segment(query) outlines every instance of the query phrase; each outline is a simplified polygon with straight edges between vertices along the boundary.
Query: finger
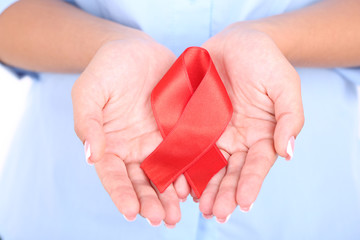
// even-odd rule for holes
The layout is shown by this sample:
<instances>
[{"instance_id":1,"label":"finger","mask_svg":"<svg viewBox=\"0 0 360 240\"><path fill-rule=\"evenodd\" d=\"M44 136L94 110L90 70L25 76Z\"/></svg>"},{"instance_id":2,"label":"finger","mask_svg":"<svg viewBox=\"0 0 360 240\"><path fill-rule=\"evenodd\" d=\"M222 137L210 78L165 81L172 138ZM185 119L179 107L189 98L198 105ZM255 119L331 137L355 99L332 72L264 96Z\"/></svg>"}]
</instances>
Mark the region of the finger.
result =
<instances>
[{"instance_id":1,"label":"finger","mask_svg":"<svg viewBox=\"0 0 360 240\"><path fill-rule=\"evenodd\" d=\"M161 202L156 192L153 188L150 182L140 167L140 163L129 163L126 165L129 177L133 185L138 198L140 203L140 215L147 219L152 226L159 226L165 217L165 212Z\"/></svg>"},{"instance_id":2,"label":"finger","mask_svg":"<svg viewBox=\"0 0 360 240\"><path fill-rule=\"evenodd\" d=\"M84 144L87 163L94 163L99 161L103 157L105 146L105 137L103 127L102 109L106 103L103 92L96 86L91 85L90 77L84 72L75 83L72 89L72 97L74 120L74 127L77 135Z\"/></svg>"},{"instance_id":3,"label":"finger","mask_svg":"<svg viewBox=\"0 0 360 240\"><path fill-rule=\"evenodd\" d=\"M284 85L280 87L276 86L272 87L270 91L268 91L269 97L273 100L275 109L275 117L277 122L274 134L275 147L276 151L279 155L288 159L289 160L292 158L294 149L294 140L301 130L304 124L304 115L301 94L300 78L294 69L287 77L288 84Z\"/></svg>"},{"instance_id":4,"label":"finger","mask_svg":"<svg viewBox=\"0 0 360 240\"><path fill-rule=\"evenodd\" d=\"M218 193L219 186L222 179L226 171L225 167L218 172L218 173L213 176L207 185L201 196L199 200L199 208L205 218L210 219L213 215L213 207L217 193Z\"/></svg>"},{"instance_id":5,"label":"finger","mask_svg":"<svg viewBox=\"0 0 360 240\"><path fill-rule=\"evenodd\" d=\"M181 214L179 200L178 196L175 190L173 185L171 184L166 189L163 193L160 193L155 186L153 186L157 193L160 200L165 211L165 217L164 221L167 227L170 228L174 228L176 224L180 221L181 217Z\"/></svg>"},{"instance_id":6,"label":"finger","mask_svg":"<svg viewBox=\"0 0 360 240\"><path fill-rule=\"evenodd\" d=\"M193 201L197 203L198 201L199 203L199 200L196 195L193 189L191 187L190 190L190 194L193 199Z\"/></svg>"},{"instance_id":7,"label":"finger","mask_svg":"<svg viewBox=\"0 0 360 240\"><path fill-rule=\"evenodd\" d=\"M183 174L179 176L174 183L174 187L181 202L185 202L187 198L187 197L190 193L190 187L184 175Z\"/></svg>"},{"instance_id":8,"label":"finger","mask_svg":"<svg viewBox=\"0 0 360 240\"><path fill-rule=\"evenodd\" d=\"M263 139L251 146L246 157L245 162L242 168L237 189L236 195L236 199L237 203L242 211L249 211L253 203L256 199L262 185L263 181L270 169L273 165L277 157L275 150L273 146L273 139Z\"/></svg>"},{"instance_id":9,"label":"finger","mask_svg":"<svg viewBox=\"0 0 360 240\"><path fill-rule=\"evenodd\" d=\"M236 198L236 192L239 179L242 167L245 161L246 153L244 152L237 152L232 155L229 159L227 169L225 175L222 180L215 200L213 209L213 213L216 217L218 221L223 223L226 222L232 212L233 212L237 205Z\"/></svg>"},{"instance_id":10,"label":"finger","mask_svg":"<svg viewBox=\"0 0 360 240\"><path fill-rule=\"evenodd\" d=\"M139 212L139 202L136 194L132 184L128 176L126 168L124 162L113 154L105 154L103 160L95 164L96 171L106 191L107 191L115 205L118 209L124 216L128 221L134 220Z\"/></svg>"}]
</instances>

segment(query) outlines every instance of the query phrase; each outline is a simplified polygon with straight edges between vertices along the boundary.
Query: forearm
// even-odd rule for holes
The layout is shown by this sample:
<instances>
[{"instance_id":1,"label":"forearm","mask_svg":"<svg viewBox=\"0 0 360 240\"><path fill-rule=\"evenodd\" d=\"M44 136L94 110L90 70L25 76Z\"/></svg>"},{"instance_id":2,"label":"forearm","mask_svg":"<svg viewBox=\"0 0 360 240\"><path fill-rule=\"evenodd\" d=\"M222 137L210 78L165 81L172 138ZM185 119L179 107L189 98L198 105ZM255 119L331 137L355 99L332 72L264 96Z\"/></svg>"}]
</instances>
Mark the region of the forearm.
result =
<instances>
[{"instance_id":1,"label":"forearm","mask_svg":"<svg viewBox=\"0 0 360 240\"><path fill-rule=\"evenodd\" d=\"M104 19L98 18L76 8L62 1L48 0L24 0L16 3L11 6L0 15L0 61L10 65L36 71L67 72L81 72L87 65L100 46L109 41L118 39L133 38L146 38L145 34L141 32Z\"/></svg>"},{"instance_id":2,"label":"forearm","mask_svg":"<svg viewBox=\"0 0 360 240\"><path fill-rule=\"evenodd\" d=\"M360 0L325 0L312 6L296 11L263 19L257 21L249 22L252 27L266 33L271 37L291 63L297 66L332 67L340 67L360 66Z\"/></svg>"}]
</instances>

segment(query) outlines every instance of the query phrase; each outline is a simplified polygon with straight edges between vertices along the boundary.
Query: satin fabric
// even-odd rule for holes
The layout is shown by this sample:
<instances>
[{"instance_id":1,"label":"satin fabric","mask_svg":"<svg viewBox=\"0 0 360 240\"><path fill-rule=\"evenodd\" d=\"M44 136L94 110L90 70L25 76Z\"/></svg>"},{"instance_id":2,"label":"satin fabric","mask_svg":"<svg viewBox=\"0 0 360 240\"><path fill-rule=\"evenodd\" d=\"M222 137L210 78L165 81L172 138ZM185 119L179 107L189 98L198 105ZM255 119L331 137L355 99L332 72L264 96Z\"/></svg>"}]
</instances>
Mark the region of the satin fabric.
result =
<instances>
[{"instance_id":1,"label":"satin fabric","mask_svg":"<svg viewBox=\"0 0 360 240\"><path fill-rule=\"evenodd\" d=\"M225 88L218 74L209 54L205 49L197 47L190 47L184 51L152 91L151 100L154 116L164 140L142 163L141 167L152 182L162 192L183 173L198 199L212 177L228 163L215 144L227 126L231 118L233 109Z\"/></svg>"}]
</instances>

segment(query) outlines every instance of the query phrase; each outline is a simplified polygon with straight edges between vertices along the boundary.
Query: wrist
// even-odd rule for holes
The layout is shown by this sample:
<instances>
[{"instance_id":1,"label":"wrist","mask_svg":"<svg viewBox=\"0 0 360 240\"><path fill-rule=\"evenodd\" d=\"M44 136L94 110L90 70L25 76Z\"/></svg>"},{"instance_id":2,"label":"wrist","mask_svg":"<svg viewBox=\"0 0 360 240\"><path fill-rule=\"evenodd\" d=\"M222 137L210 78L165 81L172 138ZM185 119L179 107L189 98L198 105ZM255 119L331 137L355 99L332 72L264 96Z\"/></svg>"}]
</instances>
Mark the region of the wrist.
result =
<instances>
[{"instance_id":1,"label":"wrist","mask_svg":"<svg viewBox=\"0 0 360 240\"><path fill-rule=\"evenodd\" d=\"M145 34L138 34L129 36L131 35L126 36L122 35L118 36L115 35L110 37L103 41L103 42L97 51L96 55L99 51L106 52L111 55L118 55L131 53L135 54L141 54L145 57L154 54L158 51L162 50L167 50L170 52L167 48L157 42L149 36Z\"/></svg>"},{"instance_id":2,"label":"wrist","mask_svg":"<svg viewBox=\"0 0 360 240\"><path fill-rule=\"evenodd\" d=\"M124 35L120 35L120 38L115 36L107 39L98 49L91 60L92 62L94 58L111 59L118 59L118 61L126 56L132 56L131 59L140 59L148 61L153 61L156 59L169 58L170 63L173 56L174 56L172 52L164 46L158 43L153 39L147 35L139 34L141 35L132 35L124 38ZM134 62L134 66L140 63Z\"/></svg>"},{"instance_id":3,"label":"wrist","mask_svg":"<svg viewBox=\"0 0 360 240\"><path fill-rule=\"evenodd\" d=\"M128 27L112 22L108 21L108 23L103 30L101 34L97 35L94 40L95 43L93 48L88 48L86 60L85 65L79 70L83 71L93 59L98 55L106 55L110 57L114 55L122 55L128 53L132 51L134 52L138 51L143 52L147 52L147 49L151 49L155 42L150 36L143 32L139 30Z\"/></svg>"},{"instance_id":4,"label":"wrist","mask_svg":"<svg viewBox=\"0 0 360 240\"><path fill-rule=\"evenodd\" d=\"M229 26L229 29L240 29L244 33L250 34L257 35L258 38L269 39L273 42L287 59L291 62L292 56L293 41L290 41L291 37L284 37L284 34L282 30L282 26L275 21L270 18L262 19L258 20L241 22L237 22Z\"/></svg>"},{"instance_id":5,"label":"wrist","mask_svg":"<svg viewBox=\"0 0 360 240\"><path fill-rule=\"evenodd\" d=\"M147 41L153 41L153 39L147 34L137 29L132 28L115 23L111 22L110 21L109 27L107 30L106 34L104 34L102 44L106 44L110 42L121 40L130 40L134 39L135 40L137 39Z\"/></svg>"},{"instance_id":6,"label":"wrist","mask_svg":"<svg viewBox=\"0 0 360 240\"><path fill-rule=\"evenodd\" d=\"M113 22L109 22L109 24L106 30L102 35L100 40L98 46L92 54L91 58L90 59L101 49L105 47L105 48L109 48L109 44L112 48L116 48L122 44L126 42L150 42L154 41L150 36L140 30L121 25Z\"/></svg>"}]
</instances>

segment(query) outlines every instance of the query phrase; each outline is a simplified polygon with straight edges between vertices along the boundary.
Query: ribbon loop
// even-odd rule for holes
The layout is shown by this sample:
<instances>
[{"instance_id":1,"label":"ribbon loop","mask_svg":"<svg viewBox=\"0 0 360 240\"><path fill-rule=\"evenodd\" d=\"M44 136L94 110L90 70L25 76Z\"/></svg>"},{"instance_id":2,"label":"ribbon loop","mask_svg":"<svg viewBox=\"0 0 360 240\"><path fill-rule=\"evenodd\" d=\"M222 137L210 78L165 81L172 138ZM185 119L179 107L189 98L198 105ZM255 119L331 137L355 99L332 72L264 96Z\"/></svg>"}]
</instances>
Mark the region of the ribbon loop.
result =
<instances>
[{"instance_id":1,"label":"ribbon loop","mask_svg":"<svg viewBox=\"0 0 360 240\"><path fill-rule=\"evenodd\" d=\"M158 126L164 140L142 163L141 167L149 178L162 193L180 174L184 173L185 177L197 196L200 197L207 184L216 173L228 163L216 146L216 142L227 126L232 116L232 105L225 88L206 49L195 47L190 47L184 51L152 91L151 98L152 110Z\"/></svg>"}]
</instances>

